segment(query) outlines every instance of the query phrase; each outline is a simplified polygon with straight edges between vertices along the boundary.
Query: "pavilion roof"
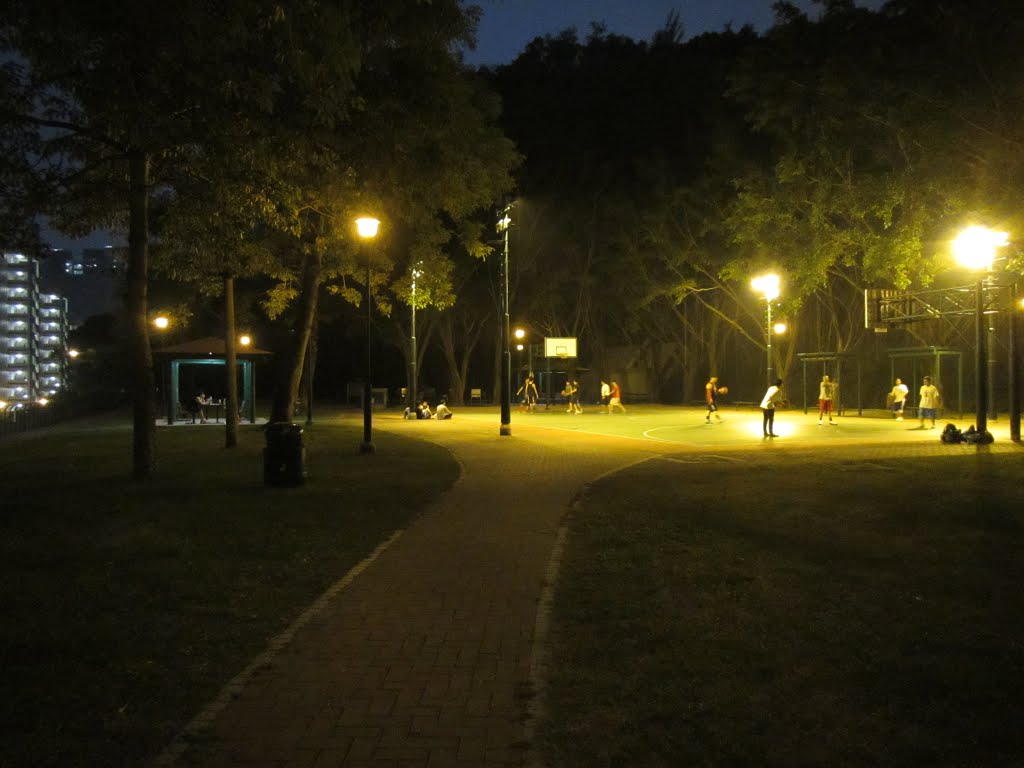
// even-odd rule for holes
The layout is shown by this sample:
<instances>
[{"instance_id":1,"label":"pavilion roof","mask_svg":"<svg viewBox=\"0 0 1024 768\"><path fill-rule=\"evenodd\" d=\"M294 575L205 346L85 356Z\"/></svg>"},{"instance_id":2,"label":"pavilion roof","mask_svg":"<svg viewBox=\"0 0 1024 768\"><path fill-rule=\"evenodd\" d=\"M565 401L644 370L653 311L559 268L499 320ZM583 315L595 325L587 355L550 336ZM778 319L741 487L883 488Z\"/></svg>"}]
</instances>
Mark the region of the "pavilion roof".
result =
<instances>
[{"instance_id":1,"label":"pavilion roof","mask_svg":"<svg viewBox=\"0 0 1024 768\"><path fill-rule=\"evenodd\" d=\"M159 348L154 350L154 354L165 356L172 356L181 357L185 356L202 357L226 357L226 344L224 338L214 337L207 337ZM271 352L253 347L244 347L238 346L235 353L240 357L272 354Z\"/></svg>"}]
</instances>

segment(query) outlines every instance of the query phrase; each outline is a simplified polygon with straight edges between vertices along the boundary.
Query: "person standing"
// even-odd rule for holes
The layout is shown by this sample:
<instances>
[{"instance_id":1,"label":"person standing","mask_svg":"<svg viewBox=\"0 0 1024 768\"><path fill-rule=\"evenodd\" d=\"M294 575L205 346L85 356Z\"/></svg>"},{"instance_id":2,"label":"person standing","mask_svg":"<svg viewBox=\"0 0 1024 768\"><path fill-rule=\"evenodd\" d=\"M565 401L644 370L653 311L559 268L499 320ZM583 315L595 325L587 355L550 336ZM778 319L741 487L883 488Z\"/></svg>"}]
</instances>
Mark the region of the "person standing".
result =
<instances>
[{"instance_id":1,"label":"person standing","mask_svg":"<svg viewBox=\"0 0 1024 768\"><path fill-rule=\"evenodd\" d=\"M940 395L937 387L933 384L929 376L925 376L919 391L919 403L918 407L920 422L920 429L925 429L925 418L930 419L931 423L931 428L935 428L936 424L936 413L940 403Z\"/></svg>"},{"instance_id":2,"label":"person standing","mask_svg":"<svg viewBox=\"0 0 1024 768\"><path fill-rule=\"evenodd\" d=\"M610 413L610 409L609 405L611 394L611 390L610 386L607 382L602 380L600 383L601 404L605 411L606 412Z\"/></svg>"},{"instance_id":3,"label":"person standing","mask_svg":"<svg viewBox=\"0 0 1024 768\"><path fill-rule=\"evenodd\" d=\"M905 402L909 392L908 387L902 383L901 378L896 378L894 386L891 392L892 402L892 409L896 420L899 421L903 420Z\"/></svg>"},{"instance_id":4,"label":"person standing","mask_svg":"<svg viewBox=\"0 0 1024 768\"><path fill-rule=\"evenodd\" d=\"M530 372L523 384L516 393L517 396L522 395L522 405L525 406L527 412L534 412L538 397L538 391L534 377L534 373Z\"/></svg>"},{"instance_id":5,"label":"person standing","mask_svg":"<svg viewBox=\"0 0 1024 768\"><path fill-rule=\"evenodd\" d=\"M568 406L566 410L567 413L575 413L575 410L573 406L573 397L575 393L572 377L567 377L562 393L566 400Z\"/></svg>"},{"instance_id":6,"label":"person standing","mask_svg":"<svg viewBox=\"0 0 1024 768\"><path fill-rule=\"evenodd\" d=\"M774 432L774 421L776 406L784 401L781 388L783 383L783 379L776 379L775 383L768 388L764 397L760 404L763 414L763 429L764 437L779 437Z\"/></svg>"},{"instance_id":7,"label":"person standing","mask_svg":"<svg viewBox=\"0 0 1024 768\"><path fill-rule=\"evenodd\" d=\"M819 426L823 425L823 417L827 413L830 425L837 425L832 416L832 408L834 397L835 388L828 375L824 375L821 381L819 391Z\"/></svg>"},{"instance_id":8,"label":"person standing","mask_svg":"<svg viewBox=\"0 0 1024 768\"><path fill-rule=\"evenodd\" d=\"M576 399L578 395L578 385L574 377L567 377L564 392L566 398L568 407L566 412L575 415L577 412L576 403Z\"/></svg>"},{"instance_id":9,"label":"person standing","mask_svg":"<svg viewBox=\"0 0 1024 768\"><path fill-rule=\"evenodd\" d=\"M534 374L530 372L524 384L524 393L527 411L531 413L535 411L539 396Z\"/></svg>"},{"instance_id":10,"label":"person standing","mask_svg":"<svg viewBox=\"0 0 1024 768\"><path fill-rule=\"evenodd\" d=\"M609 414L617 407L621 409L624 414L626 410L622 404L621 399L621 390L617 382L613 379L611 383L611 390L609 404Z\"/></svg>"},{"instance_id":11,"label":"person standing","mask_svg":"<svg viewBox=\"0 0 1024 768\"><path fill-rule=\"evenodd\" d=\"M578 380L573 376L572 383L572 394L570 398L570 403L574 414L583 414L583 409L581 403L581 386Z\"/></svg>"},{"instance_id":12,"label":"person standing","mask_svg":"<svg viewBox=\"0 0 1024 768\"><path fill-rule=\"evenodd\" d=\"M723 421L718 413L717 399L721 390L718 386L718 377L712 375L705 386L706 394L706 402L708 411L706 417L706 424L711 424L711 417L713 413L718 423Z\"/></svg>"}]
</instances>

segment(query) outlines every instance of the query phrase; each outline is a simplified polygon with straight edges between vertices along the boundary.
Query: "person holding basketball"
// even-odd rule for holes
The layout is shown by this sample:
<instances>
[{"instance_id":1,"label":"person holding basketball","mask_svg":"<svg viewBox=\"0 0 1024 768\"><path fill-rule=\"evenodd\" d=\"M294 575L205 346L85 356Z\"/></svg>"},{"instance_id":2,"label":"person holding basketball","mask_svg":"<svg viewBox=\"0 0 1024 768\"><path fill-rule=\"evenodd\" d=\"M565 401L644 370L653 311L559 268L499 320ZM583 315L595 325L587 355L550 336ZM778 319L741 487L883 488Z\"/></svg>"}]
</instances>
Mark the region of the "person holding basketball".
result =
<instances>
[{"instance_id":1,"label":"person holding basketball","mask_svg":"<svg viewBox=\"0 0 1024 768\"><path fill-rule=\"evenodd\" d=\"M728 387L718 387L718 378L712 375L706 385L706 401L708 409L706 417L706 424L711 424L711 417L713 413L718 423L720 423L724 420L719 416L717 400L719 394L723 395L728 393Z\"/></svg>"},{"instance_id":2,"label":"person holding basketball","mask_svg":"<svg viewBox=\"0 0 1024 768\"><path fill-rule=\"evenodd\" d=\"M896 378L894 386L889 396L892 402L892 410L894 414L895 420L899 421L903 420L905 402L909 392L909 388L902 382L900 378Z\"/></svg>"}]
</instances>

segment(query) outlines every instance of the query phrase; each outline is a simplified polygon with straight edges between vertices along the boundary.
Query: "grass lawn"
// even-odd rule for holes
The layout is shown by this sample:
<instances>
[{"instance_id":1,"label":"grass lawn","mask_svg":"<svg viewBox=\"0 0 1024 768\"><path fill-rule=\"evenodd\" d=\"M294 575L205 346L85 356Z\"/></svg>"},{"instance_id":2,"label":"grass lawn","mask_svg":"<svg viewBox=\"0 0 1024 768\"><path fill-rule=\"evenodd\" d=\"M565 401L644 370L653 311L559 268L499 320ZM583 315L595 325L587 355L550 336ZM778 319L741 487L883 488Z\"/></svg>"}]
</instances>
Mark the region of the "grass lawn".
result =
<instances>
[{"instance_id":1,"label":"grass lawn","mask_svg":"<svg viewBox=\"0 0 1024 768\"><path fill-rule=\"evenodd\" d=\"M302 488L268 488L263 485L261 451L265 441L260 427L242 427L238 449L224 450L222 428L178 427L157 432L158 475L145 483L130 480L130 431L81 431L0 442L0 475L3 479L0 548L0 593L5 625L0 646L4 694L0 699L1 766L139 766L160 751L192 716L326 588L455 481L459 467L443 448L375 432L376 456L359 456L362 427L353 420L334 426L316 424L305 432L310 476Z\"/></svg>"},{"instance_id":2,"label":"grass lawn","mask_svg":"<svg viewBox=\"0 0 1024 768\"><path fill-rule=\"evenodd\" d=\"M554 607L548 721L540 731L551 768L619 766L830 766L1024 766L1024 535L1024 490L1021 454L963 456L958 448L949 456L822 465L820 456L796 456L784 470L753 460L739 464L651 461L596 483L574 516Z\"/></svg>"}]
</instances>

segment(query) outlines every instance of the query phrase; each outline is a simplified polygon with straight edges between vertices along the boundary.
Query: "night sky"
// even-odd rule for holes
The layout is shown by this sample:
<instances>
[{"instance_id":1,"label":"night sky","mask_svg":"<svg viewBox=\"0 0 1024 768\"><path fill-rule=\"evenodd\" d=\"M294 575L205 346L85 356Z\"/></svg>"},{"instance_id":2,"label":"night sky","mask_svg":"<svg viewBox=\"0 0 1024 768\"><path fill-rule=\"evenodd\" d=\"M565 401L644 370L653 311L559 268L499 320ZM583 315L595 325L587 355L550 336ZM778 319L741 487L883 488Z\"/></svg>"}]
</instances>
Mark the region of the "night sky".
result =
<instances>
[{"instance_id":1,"label":"night sky","mask_svg":"<svg viewBox=\"0 0 1024 768\"><path fill-rule=\"evenodd\" d=\"M649 40L656 31L661 28L672 10L678 11L686 37L723 30L730 22L736 30L749 22L760 33L773 24L772 0L473 0L485 11L478 30L478 49L467 53L466 62L475 65L488 65L508 63L516 57L530 41L539 36L557 33L569 27L575 27L581 39L585 39L594 21L603 22L610 32L639 40ZM817 9L810 0L794 0L796 5L811 15L816 15ZM858 4L877 8L882 0L864 0Z\"/></svg>"}]
</instances>

